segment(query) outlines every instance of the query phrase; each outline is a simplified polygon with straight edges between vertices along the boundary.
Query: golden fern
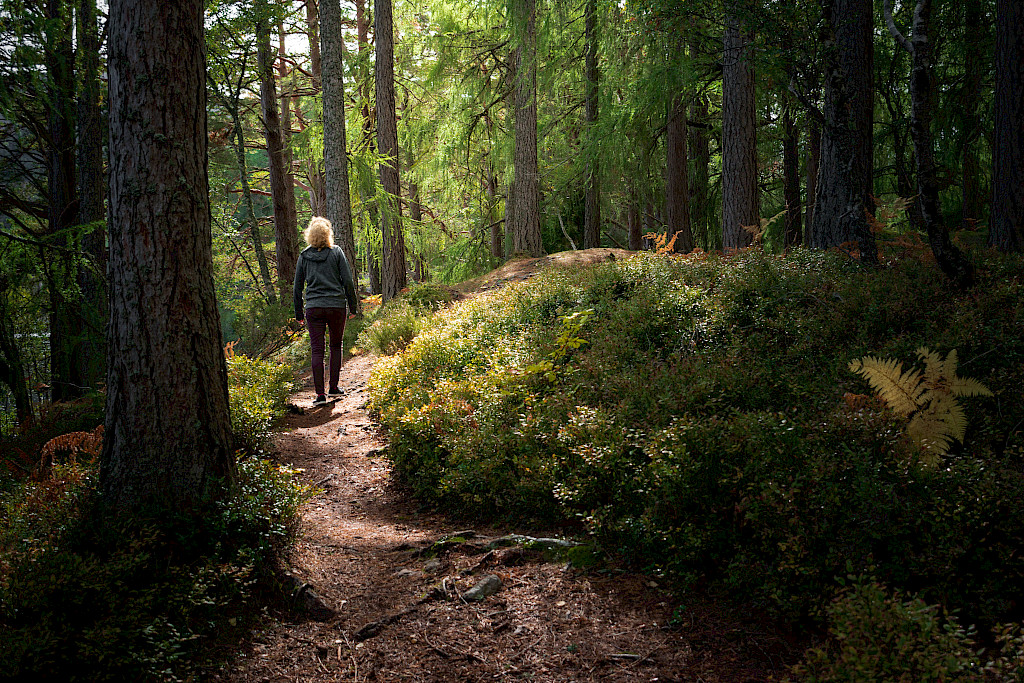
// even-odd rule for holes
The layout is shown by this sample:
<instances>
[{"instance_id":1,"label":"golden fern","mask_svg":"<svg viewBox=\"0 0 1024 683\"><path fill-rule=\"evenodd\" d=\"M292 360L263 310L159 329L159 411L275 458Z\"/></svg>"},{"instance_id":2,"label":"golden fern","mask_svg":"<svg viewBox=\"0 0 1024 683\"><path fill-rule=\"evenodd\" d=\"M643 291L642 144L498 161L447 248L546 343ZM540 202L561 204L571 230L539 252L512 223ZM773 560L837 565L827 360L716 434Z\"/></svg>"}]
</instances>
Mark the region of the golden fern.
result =
<instances>
[{"instance_id":1,"label":"golden fern","mask_svg":"<svg viewBox=\"0 0 1024 683\"><path fill-rule=\"evenodd\" d=\"M865 377L876 392L896 413L904 417L908 416L920 407L922 397L927 387L923 384L921 371L912 369L904 373L902 369L902 363L893 359L882 359L869 356L853 360L849 366L850 370Z\"/></svg>"},{"instance_id":2,"label":"golden fern","mask_svg":"<svg viewBox=\"0 0 1024 683\"><path fill-rule=\"evenodd\" d=\"M69 461L73 463L77 461L79 454L89 459L94 459L99 456L102 450L103 436L103 425L99 425L91 432L80 431L63 434L47 442L40 451L40 460L35 469L36 477L46 477L53 464L55 457L58 453L66 453Z\"/></svg>"},{"instance_id":3,"label":"golden fern","mask_svg":"<svg viewBox=\"0 0 1024 683\"><path fill-rule=\"evenodd\" d=\"M901 417L908 417L907 434L922 450L924 464L931 466L937 465L941 456L947 453L954 440L962 442L966 432L967 422L966 415L956 397L992 396L992 392L978 380L957 376L958 357L955 349L949 352L944 360L938 352L922 347L917 350L917 355L925 364L924 370L913 369L903 372L902 363L892 359L881 359L869 356L852 361L849 366L850 370L865 377L878 395Z\"/></svg>"}]
</instances>

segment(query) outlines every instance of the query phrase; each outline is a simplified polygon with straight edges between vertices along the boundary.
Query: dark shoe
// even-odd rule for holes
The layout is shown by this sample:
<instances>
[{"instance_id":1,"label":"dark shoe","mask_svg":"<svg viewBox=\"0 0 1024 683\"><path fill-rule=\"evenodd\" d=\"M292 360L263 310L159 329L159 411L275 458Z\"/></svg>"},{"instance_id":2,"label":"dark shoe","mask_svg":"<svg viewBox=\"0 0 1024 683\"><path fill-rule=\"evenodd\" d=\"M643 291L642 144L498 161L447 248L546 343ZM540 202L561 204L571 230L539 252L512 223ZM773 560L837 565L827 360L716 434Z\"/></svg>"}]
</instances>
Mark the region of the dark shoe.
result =
<instances>
[{"instance_id":1,"label":"dark shoe","mask_svg":"<svg viewBox=\"0 0 1024 683\"><path fill-rule=\"evenodd\" d=\"M340 397L345 396L340 388L329 389L327 396L330 397Z\"/></svg>"},{"instance_id":2,"label":"dark shoe","mask_svg":"<svg viewBox=\"0 0 1024 683\"><path fill-rule=\"evenodd\" d=\"M315 406L325 405L329 403L328 399L323 395L318 395L314 401L312 405Z\"/></svg>"}]
</instances>

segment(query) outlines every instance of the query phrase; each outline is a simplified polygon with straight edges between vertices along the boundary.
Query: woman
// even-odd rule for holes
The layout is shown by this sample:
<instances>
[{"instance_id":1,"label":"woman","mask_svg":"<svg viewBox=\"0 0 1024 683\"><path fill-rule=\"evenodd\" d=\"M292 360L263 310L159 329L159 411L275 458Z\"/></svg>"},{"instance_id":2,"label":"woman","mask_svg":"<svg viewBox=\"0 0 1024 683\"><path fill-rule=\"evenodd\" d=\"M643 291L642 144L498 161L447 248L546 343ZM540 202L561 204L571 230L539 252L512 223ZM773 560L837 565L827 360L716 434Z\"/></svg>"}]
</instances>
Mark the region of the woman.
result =
<instances>
[{"instance_id":1,"label":"woman","mask_svg":"<svg viewBox=\"0 0 1024 683\"><path fill-rule=\"evenodd\" d=\"M342 393L338 386L339 375L343 354L342 341L347 314L346 307L354 315L357 303L350 268L342 249L334 245L331 222L322 217L313 217L303 235L309 246L301 252L297 263L293 291L295 318L301 323L305 320L308 327L312 352L312 368L316 397L314 405L325 405L330 397L340 397ZM330 338L330 362L329 389L325 396L324 378L325 333L328 329ZM305 289L305 307L303 307L303 289Z\"/></svg>"}]
</instances>

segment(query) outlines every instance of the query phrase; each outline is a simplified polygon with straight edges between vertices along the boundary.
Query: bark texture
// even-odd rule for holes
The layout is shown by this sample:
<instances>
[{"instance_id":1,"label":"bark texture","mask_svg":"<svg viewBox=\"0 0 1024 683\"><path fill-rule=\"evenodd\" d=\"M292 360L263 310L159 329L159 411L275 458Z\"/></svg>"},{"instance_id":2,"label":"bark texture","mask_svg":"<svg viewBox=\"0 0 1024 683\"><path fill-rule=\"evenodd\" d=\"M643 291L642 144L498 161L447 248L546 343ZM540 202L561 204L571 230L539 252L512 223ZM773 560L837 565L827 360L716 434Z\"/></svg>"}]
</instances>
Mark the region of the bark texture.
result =
<instances>
[{"instance_id":1,"label":"bark texture","mask_svg":"<svg viewBox=\"0 0 1024 683\"><path fill-rule=\"evenodd\" d=\"M270 304L275 304L277 300L276 289L270 271L263 243L259 221L255 213L246 160L244 129L239 110L238 98L236 96L229 106L234 128L236 164L238 168L242 193L242 211L247 228L246 229L256 257L265 297Z\"/></svg>"},{"instance_id":2,"label":"bark texture","mask_svg":"<svg viewBox=\"0 0 1024 683\"><path fill-rule=\"evenodd\" d=\"M539 257L543 252L540 225L540 200L537 135L536 54L536 0L513 0L513 18L516 34L520 37L515 82L515 130L513 158L515 178L511 188L513 209L510 216L506 215L506 226L510 231L512 252Z\"/></svg>"},{"instance_id":3,"label":"bark texture","mask_svg":"<svg viewBox=\"0 0 1024 683\"><path fill-rule=\"evenodd\" d=\"M983 28L981 4L980 0L965 0L964 5L965 17L964 82L960 106L964 114L964 137L962 153L961 179L962 193L961 228L969 230L975 229L982 217L983 205L982 199L978 147L982 131L981 118L978 110L982 97L982 82L984 77L981 51L973 48L972 42L982 35L988 28Z\"/></svg>"},{"instance_id":4,"label":"bark texture","mask_svg":"<svg viewBox=\"0 0 1024 683\"><path fill-rule=\"evenodd\" d=\"M109 52L110 134L110 282L105 435L101 466L101 488L109 509L125 513L150 513L163 509L193 512L221 492L220 485L235 481L226 374L213 281L207 155L205 52L202 0L156 3L139 0L113 0L110 4Z\"/></svg>"},{"instance_id":5,"label":"bark texture","mask_svg":"<svg viewBox=\"0 0 1024 683\"><path fill-rule=\"evenodd\" d=\"M265 138L267 146L271 192L274 209L275 239L278 283L281 300L286 301L290 299L298 253L297 218L294 191L294 182L291 172L289 155L278 108L274 70L274 57L271 50L268 11L264 4L257 28L258 50L258 64L260 79L260 96Z\"/></svg>"},{"instance_id":6,"label":"bark texture","mask_svg":"<svg viewBox=\"0 0 1024 683\"><path fill-rule=\"evenodd\" d=\"M0 381L7 385L14 397L17 422L21 428L34 422L33 408L26 379L27 375L20 349L14 336L14 325L10 318L6 300L9 284L5 277L0 276Z\"/></svg>"},{"instance_id":7,"label":"bark texture","mask_svg":"<svg viewBox=\"0 0 1024 683\"><path fill-rule=\"evenodd\" d=\"M804 223L808 232L813 224L817 189L818 176L820 165L821 129L817 121L812 119L808 125L807 161L805 166L806 180L806 206Z\"/></svg>"},{"instance_id":8,"label":"bark texture","mask_svg":"<svg viewBox=\"0 0 1024 683\"><path fill-rule=\"evenodd\" d=\"M873 130L872 37L873 21L871 0L822 0L826 20L824 126L820 149L820 164L813 222L809 227L808 243L811 248L826 248L856 241L862 261L875 264L878 259L876 244L867 220L867 213L872 211Z\"/></svg>"},{"instance_id":9,"label":"bark texture","mask_svg":"<svg viewBox=\"0 0 1024 683\"><path fill-rule=\"evenodd\" d=\"M585 66L586 92L585 117L589 139L589 150L586 177L587 182L584 212L583 248L595 248L600 246L601 199L599 154L595 128L599 112L599 83L600 75L597 58L598 35L596 18L597 8L596 0L587 0L585 7Z\"/></svg>"},{"instance_id":10,"label":"bark texture","mask_svg":"<svg viewBox=\"0 0 1024 683\"><path fill-rule=\"evenodd\" d=\"M71 8L62 0L48 0L46 7L47 24L45 52L47 79L46 107L50 140L47 152L47 176L48 230L54 243L66 249L76 249L77 245L64 230L76 223L77 211L74 120L75 87ZM83 393L84 381L80 375L81 319L78 314L79 302L73 284L77 275L77 268L68 251L52 251L44 265L50 303L49 337L51 398L54 402L75 399Z\"/></svg>"},{"instance_id":11,"label":"bark texture","mask_svg":"<svg viewBox=\"0 0 1024 683\"><path fill-rule=\"evenodd\" d=\"M376 43L375 69L377 144L379 153L387 159L379 168L381 184L389 199L390 206L381 211L381 226L383 242L383 260L381 278L383 301L386 302L396 297L407 284L405 250L402 222L401 190L398 166L398 141L394 73L394 39L391 0L375 0L374 32Z\"/></svg>"},{"instance_id":12,"label":"bark texture","mask_svg":"<svg viewBox=\"0 0 1024 683\"><path fill-rule=\"evenodd\" d=\"M77 131L76 154L78 190L78 208L77 223L95 226L82 239L83 260L79 265L77 277L81 300L81 343L76 358L78 365L77 374L85 387L96 390L105 377L105 346L104 331L106 324L106 249L105 208L106 185L103 173L103 140L100 101L99 59L100 45L96 11L96 0L80 0L77 15L77 36L80 59L80 86L77 107Z\"/></svg>"},{"instance_id":13,"label":"bark texture","mask_svg":"<svg viewBox=\"0 0 1024 683\"><path fill-rule=\"evenodd\" d=\"M994 191L989 244L1004 252L1019 251L1024 247L1024 4L1017 0L997 0L995 117L993 185Z\"/></svg>"},{"instance_id":14,"label":"bark texture","mask_svg":"<svg viewBox=\"0 0 1024 683\"><path fill-rule=\"evenodd\" d=\"M358 283L358 263L354 235L348 171L343 70L343 41L339 0L321 0L323 74L323 121L325 181L325 215L332 223L335 241L344 250L355 283Z\"/></svg>"},{"instance_id":15,"label":"bark texture","mask_svg":"<svg viewBox=\"0 0 1024 683\"><path fill-rule=\"evenodd\" d=\"M758 226L760 222L757 177L755 91L753 73L746 52L750 41L741 29L739 20L734 14L728 16L724 37L723 70L722 141L723 247L727 249L743 248L751 244L752 236L743 226Z\"/></svg>"},{"instance_id":16,"label":"bark texture","mask_svg":"<svg viewBox=\"0 0 1024 683\"><path fill-rule=\"evenodd\" d=\"M695 239L695 244L700 245L707 250L714 248L718 241L711 233L711 216L709 205L710 174L709 169L711 159L708 129L708 105L706 96L699 94L691 105L688 126L688 151L693 163L693 172L690 177L689 200L691 223L691 231ZM695 53L695 47L691 45L691 53Z\"/></svg>"},{"instance_id":17,"label":"bark texture","mask_svg":"<svg viewBox=\"0 0 1024 683\"><path fill-rule=\"evenodd\" d=\"M319 16L321 10L319 6L323 0L306 0L305 4L308 42L310 50L310 71L311 79L314 89L321 88L322 69L321 60Z\"/></svg>"},{"instance_id":18,"label":"bark texture","mask_svg":"<svg viewBox=\"0 0 1024 683\"><path fill-rule=\"evenodd\" d=\"M802 244L802 235L801 212L802 208L799 165L799 132L794 119L793 104L787 100L783 115L783 155L784 177L784 195L786 207L784 230L784 241L786 248Z\"/></svg>"},{"instance_id":19,"label":"bark texture","mask_svg":"<svg viewBox=\"0 0 1024 683\"><path fill-rule=\"evenodd\" d=\"M666 212L669 236L675 234L674 253L690 253L695 245L690 221L688 163L687 152L687 128L686 105L681 94L675 99L669 111L666 129L666 169L665 186Z\"/></svg>"},{"instance_id":20,"label":"bark texture","mask_svg":"<svg viewBox=\"0 0 1024 683\"><path fill-rule=\"evenodd\" d=\"M910 89L912 108L911 132L915 150L918 201L932 251L940 268L952 280L965 287L973 283L973 268L961 252L951 242L948 229L943 220L939 203L939 188L931 128L932 120L932 50L929 34L931 11L931 0L918 0L915 7L912 34L909 41L898 31L892 18L891 0L884 0L885 14L890 31L898 42L912 54L912 67L910 79Z\"/></svg>"}]
</instances>

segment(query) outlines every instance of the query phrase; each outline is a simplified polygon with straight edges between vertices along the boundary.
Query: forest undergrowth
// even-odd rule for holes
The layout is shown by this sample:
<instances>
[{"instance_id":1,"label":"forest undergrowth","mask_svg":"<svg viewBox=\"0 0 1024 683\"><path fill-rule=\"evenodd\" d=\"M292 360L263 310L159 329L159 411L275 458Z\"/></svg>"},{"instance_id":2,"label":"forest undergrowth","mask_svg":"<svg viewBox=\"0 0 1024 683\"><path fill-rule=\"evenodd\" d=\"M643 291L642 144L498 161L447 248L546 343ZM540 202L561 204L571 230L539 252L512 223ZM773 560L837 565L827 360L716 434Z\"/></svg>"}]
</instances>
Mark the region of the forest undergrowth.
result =
<instances>
[{"instance_id":1,"label":"forest undergrowth","mask_svg":"<svg viewBox=\"0 0 1024 683\"><path fill-rule=\"evenodd\" d=\"M102 396L50 408L21 438L9 443L10 471L0 481L0 679L16 681L174 681L199 679L209 663L223 657L271 605L282 601L278 561L293 539L299 507L312 495L312 488L299 482L290 466L273 463L265 454L292 387L293 368L286 357L267 362L232 353L228 348L228 368L233 432L238 451L238 481L230 496L190 515L166 514L144 520L113 519L102 511L98 478L99 439L82 449L76 436L102 424ZM37 466L39 450L53 451L53 467Z\"/></svg>"},{"instance_id":2,"label":"forest undergrowth","mask_svg":"<svg viewBox=\"0 0 1024 683\"><path fill-rule=\"evenodd\" d=\"M763 610L799 628L830 630L832 635L794 674L801 680L1020 680L1024 667L1020 627L1024 578L1024 404L1019 393L1024 380L1024 265L1018 257L977 256L979 284L968 292L954 289L925 258L895 258L876 271L842 255L797 249L780 258L751 250L728 256L699 253L680 258L644 253L585 269L553 270L400 325L387 326L411 313L400 305L363 334L382 351L404 349L378 362L370 381L371 406L386 429L396 473L429 505L475 517L564 523L608 553L671 583L681 597L696 589ZM907 424L850 369L850 362L868 355L913 365L920 347L959 355L958 373L982 382L994 395L964 399L957 405L969 427L938 455L908 433Z\"/></svg>"}]
</instances>

